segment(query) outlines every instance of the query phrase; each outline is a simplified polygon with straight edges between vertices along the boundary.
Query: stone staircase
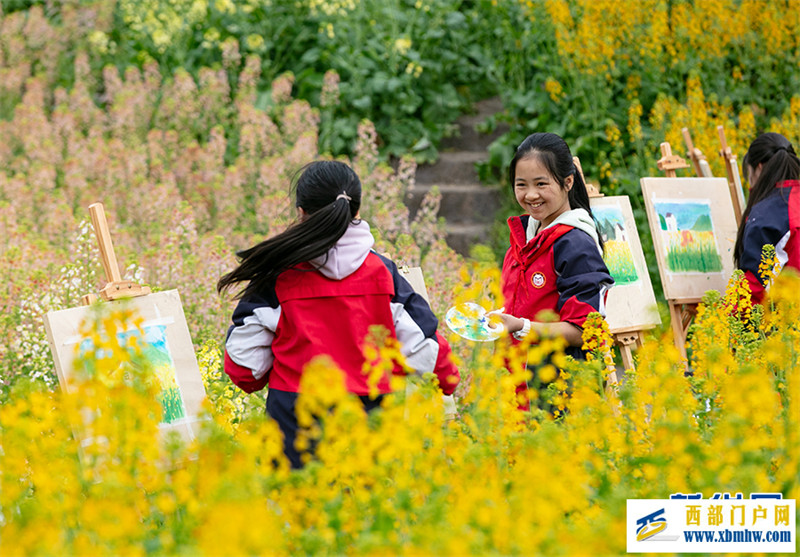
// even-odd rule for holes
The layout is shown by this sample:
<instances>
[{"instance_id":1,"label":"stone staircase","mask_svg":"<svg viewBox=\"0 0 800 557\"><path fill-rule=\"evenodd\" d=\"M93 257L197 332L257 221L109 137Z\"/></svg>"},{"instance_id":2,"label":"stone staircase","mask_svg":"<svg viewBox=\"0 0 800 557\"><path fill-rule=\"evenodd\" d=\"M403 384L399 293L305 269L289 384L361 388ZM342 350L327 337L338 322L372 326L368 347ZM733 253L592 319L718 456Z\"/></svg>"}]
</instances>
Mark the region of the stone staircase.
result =
<instances>
[{"instance_id":1,"label":"stone staircase","mask_svg":"<svg viewBox=\"0 0 800 557\"><path fill-rule=\"evenodd\" d=\"M499 97L477 102L474 114L462 116L456 122L458 130L455 136L445 139L440 148L440 158L433 164L420 165L417 170L415 187L410 191L406 202L412 217L417 213L424 195L434 186L438 186L442 196L440 209L438 215L447 219L447 244L461 255L468 255L471 247L477 243L489 243L489 230L501 205L500 187L481 184L474 164L488 158L488 145L507 131L507 127L499 126L490 134L482 134L475 128L489 116L503 110Z\"/></svg>"}]
</instances>

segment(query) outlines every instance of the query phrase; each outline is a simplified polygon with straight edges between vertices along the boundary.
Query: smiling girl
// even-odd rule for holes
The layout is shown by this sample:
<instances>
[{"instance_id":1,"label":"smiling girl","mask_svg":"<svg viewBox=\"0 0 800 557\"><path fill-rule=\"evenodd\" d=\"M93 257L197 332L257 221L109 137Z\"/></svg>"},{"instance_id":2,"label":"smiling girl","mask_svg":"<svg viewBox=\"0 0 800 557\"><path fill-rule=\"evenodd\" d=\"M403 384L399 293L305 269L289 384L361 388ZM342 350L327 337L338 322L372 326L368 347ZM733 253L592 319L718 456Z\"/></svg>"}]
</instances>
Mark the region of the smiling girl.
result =
<instances>
[{"instance_id":1,"label":"smiling girl","mask_svg":"<svg viewBox=\"0 0 800 557\"><path fill-rule=\"evenodd\" d=\"M599 312L604 315L607 290L615 283L602 258L602 241L592 215L585 183L575 166L568 146L562 138L552 133L535 133L526 138L517 150L510 164L509 175L515 198L526 214L509 218L510 245L503 262L502 283L506 313L496 313L517 344L530 334L532 338L561 337L567 341L567 354L582 360L582 327L590 312ZM527 386L524 382L516 388L520 409L529 409ZM545 322L537 318L541 312L556 313L558 321Z\"/></svg>"}]
</instances>

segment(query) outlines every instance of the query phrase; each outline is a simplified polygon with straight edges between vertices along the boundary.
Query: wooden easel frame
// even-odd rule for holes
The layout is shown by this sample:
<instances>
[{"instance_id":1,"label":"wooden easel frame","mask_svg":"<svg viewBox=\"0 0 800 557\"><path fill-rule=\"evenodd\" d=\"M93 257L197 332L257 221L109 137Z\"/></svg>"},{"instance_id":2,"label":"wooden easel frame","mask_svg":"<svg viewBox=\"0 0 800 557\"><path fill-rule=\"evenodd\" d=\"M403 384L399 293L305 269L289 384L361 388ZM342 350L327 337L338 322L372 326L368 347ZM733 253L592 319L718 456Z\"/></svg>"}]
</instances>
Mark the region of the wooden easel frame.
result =
<instances>
[{"instance_id":1,"label":"wooden easel frame","mask_svg":"<svg viewBox=\"0 0 800 557\"><path fill-rule=\"evenodd\" d=\"M151 293L151 289L147 286L142 286L131 281L122 279L113 246L103 204L98 202L88 206L93 226L98 242L102 264L106 275L107 283L97 294L91 293L83 296L82 301L86 306L94 302L99 298L105 301L109 301L122 298L143 296Z\"/></svg>"},{"instance_id":2,"label":"wooden easel frame","mask_svg":"<svg viewBox=\"0 0 800 557\"><path fill-rule=\"evenodd\" d=\"M614 339L614 345L619 348L620 354L622 360L624 371L630 370L635 371L635 365L632 348L642 348L644 341L644 329L636 327L632 328L616 329L610 331ZM604 194L600 192L599 188L593 184L589 184L586 180L578 157L573 157L573 161L585 184L589 198L595 198L604 197ZM611 370L612 383L618 383L620 378L618 377L616 369Z\"/></svg>"},{"instance_id":3,"label":"wooden easel frame","mask_svg":"<svg viewBox=\"0 0 800 557\"><path fill-rule=\"evenodd\" d=\"M742 215L745 207L744 194L736 155L733 154L731 148L728 146L723 125L718 125L717 129L721 145L720 153L725 163L726 172L737 225L741 226Z\"/></svg>"},{"instance_id":4,"label":"wooden easel frame","mask_svg":"<svg viewBox=\"0 0 800 557\"><path fill-rule=\"evenodd\" d=\"M714 177L706 158L702 151L694 146L690 133L688 128L684 127L681 131L687 148L688 154L694 168L697 177Z\"/></svg>"},{"instance_id":5,"label":"wooden easel frame","mask_svg":"<svg viewBox=\"0 0 800 557\"><path fill-rule=\"evenodd\" d=\"M673 332L675 344L684 359L687 360L686 345L688 330L697 311L697 307L701 300L700 298L687 298L683 299L666 299L670 313L671 327ZM685 160L672 154L671 148L668 142L660 143L662 158L658 162L658 168L665 172L665 177L677 177L676 169L689 167Z\"/></svg>"}]
</instances>

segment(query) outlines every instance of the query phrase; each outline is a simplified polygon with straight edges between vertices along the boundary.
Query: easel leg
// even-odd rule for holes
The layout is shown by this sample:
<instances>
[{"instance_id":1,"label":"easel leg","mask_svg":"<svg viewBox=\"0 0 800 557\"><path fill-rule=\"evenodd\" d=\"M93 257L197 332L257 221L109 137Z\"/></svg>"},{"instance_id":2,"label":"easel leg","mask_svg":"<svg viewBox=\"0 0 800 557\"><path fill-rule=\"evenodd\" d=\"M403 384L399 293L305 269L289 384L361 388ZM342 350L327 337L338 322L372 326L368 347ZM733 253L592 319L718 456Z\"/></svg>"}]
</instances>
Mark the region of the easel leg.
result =
<instances>
[{"instance_id":1,"label":"easel leg","mask_svg":"<svg viewBox=\"0 0 800 557\"><path fill-rule=\"evenodd\" d=\"M642 333L638 331L615 334L615 344L619 346L621 358L623 363L624 371L631 370L635 371L635 365L631 348L634 346L638 348L642 346L643 342L642 337Z\"/></svg>"},{"instance_id":2,"label":"easel leg","mask_svg":"<svg viewBox=\"0 0 800 557\"><path fill-rule=\"evenodd\" d=\"M687 304L678 302L670 301L669 305L671 321L671 326L673 331L675 344L684 360L687 361L686 342L689 327L696 311L697 304Z\"/></svg>"},{"instance_id":3,"label":"easel leg","mask_svg":"<svg viewBox=\"0 0 800 557\"><path fill-rule=\"evenodd\" d=\"M629 344L620 344L619 347L623 366L625 370L635 370L632 352Z\"/></svg>"},{"instance_id":4,"label":"easel leg","mask_svg":"<svg viewBox=\"0 0 800 557\"><path fill-rule=\"evenodd\" d=\"M669 305L672 331L673 331L675 345L680 352L683 358L686 358L685 341L682 324L682 314L679 305L670 303Z\"/></svg>"}]
</instances>

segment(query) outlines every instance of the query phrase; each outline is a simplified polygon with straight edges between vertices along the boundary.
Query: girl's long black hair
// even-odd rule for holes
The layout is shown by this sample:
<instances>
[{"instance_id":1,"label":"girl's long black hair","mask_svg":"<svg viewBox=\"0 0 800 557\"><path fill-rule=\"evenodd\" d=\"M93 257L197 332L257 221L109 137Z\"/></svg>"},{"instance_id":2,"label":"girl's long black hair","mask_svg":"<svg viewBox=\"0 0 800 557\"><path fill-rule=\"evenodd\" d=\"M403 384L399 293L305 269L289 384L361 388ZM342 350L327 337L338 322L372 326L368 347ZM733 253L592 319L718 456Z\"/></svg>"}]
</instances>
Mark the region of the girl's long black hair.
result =
<instances>
[{"instance_id":1,"label":"girl's long black hair","mask_svg":"<svg viewBox=\"0 0 800 557\"><path fill-rule=\"evenodd\" d=\"M599 228L590 207L588 192L584 180L574 163L572 155L566 142L559 135L544 132L531 134L519 145L509 166L509 177L511 186L513 191L515 182L517 162L536 155L548 171L556 180L563 190L566 186L566 179L570 174L574 176L572 188L568 191L568 198L571 209L581 208L586 210L595 223L595 229ZM602 249L604 245L602 237L598 229L598 240Z\"/></svg>"},{"instance_id":2,"label":"girl's long black hair","mask_svg":"<svg viewBox=\"0 0 800 557\"><path fill-rule=\"evenodd\" d=\"M744 229L749 215L753 206L767 197L774 189L777 184L785 180L800 180L800 162L790 141L779 133L769 132L761 135L752 142L743 160L742 169L746 172L748 168L752 171L762 164L760 175L751 186L750 193L737 234L734 250L734 261L737 267L744 248L743 243Z\"/></svg>"},{"instance_id":3,"label":"girl's long black hair","mask_svg":"<svg viewBox=\"0 0 800 557\"><path fill-rule=\"evenodd\" d=\"M293 224L283 232L237 254L241 261L234 270L220 278L217 284L218 293L222 293L235 284L248 281L248 285L235 297L247 297L268 290L273 287L277 278L283 271L326 254L343 235L358 213L361 202L361 183L355 172L346 164L335 161L316 161L303 167L296 185L296 206L305 210L306 216Z\"/></svg>"}]
</instances>

